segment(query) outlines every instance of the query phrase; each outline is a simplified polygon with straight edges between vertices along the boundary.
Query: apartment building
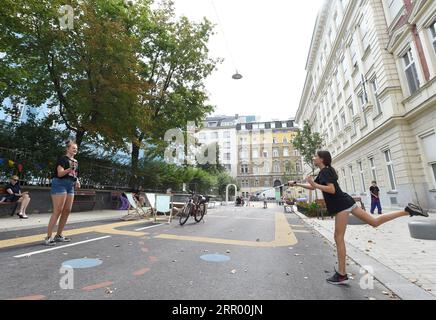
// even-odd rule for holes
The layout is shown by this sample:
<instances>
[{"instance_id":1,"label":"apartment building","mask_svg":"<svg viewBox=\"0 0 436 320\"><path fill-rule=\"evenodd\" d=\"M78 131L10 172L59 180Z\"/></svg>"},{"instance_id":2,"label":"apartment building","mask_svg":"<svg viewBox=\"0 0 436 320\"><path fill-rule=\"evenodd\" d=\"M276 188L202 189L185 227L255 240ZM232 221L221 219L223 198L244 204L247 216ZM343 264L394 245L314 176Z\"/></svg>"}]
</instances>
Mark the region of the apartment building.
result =
<instances>
[{"instance_id":1,"label":"apartment building","mask_svg":"<svg viewBox=\"0 0 436 320\"><path fill-rule=\"evenodd\" d=\"M237 174L237 148L236 125L240 123L248 123L256 120L256 116L241 116L237 115L233 116L224 116L215 116L206 118L201 129L197 134L198 142L203 145L210 145L217 143L219 147L219 161L227 170L232 177L236 178Z\"/></svg>"},{"instance_id":2,"label":"apartment building","mask_svg":"<svg viewBox=\"0 0 436 320\"><path fill-rule=\"evenodd\" d=\"M301 156L293 147L292 142L296 132L293 119L283 121L257 122L253 123L239 124L236 126L238 149L238 167L237 180L240 187L241 195L245 197L257 195L265 193L274 196L275 192L274 188L283 184L292 179L296 180L301 179L302 167ZM280 192L283 193L283 188L279 188Z\"/></svg>"}]
</instances>

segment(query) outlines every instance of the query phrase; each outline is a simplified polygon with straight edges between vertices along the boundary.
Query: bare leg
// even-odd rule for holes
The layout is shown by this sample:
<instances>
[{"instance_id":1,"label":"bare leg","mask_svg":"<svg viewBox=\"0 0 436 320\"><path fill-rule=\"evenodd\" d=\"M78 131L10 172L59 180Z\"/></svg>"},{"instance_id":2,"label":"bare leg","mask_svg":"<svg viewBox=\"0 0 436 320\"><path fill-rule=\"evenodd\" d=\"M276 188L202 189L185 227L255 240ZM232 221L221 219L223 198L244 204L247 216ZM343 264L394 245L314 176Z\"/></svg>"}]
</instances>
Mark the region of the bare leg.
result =
<instances>
[{"instance_id":1,"label":"bare leg","mask_svg":"<svg viewBox=\"0 0 436 320\"><path fill-rule=\"evenodd\" d=\"M21 214L26 215L26 210L28 206L28 205L30 202L30 198L28 194L24 194L26 195L23 195L22 199L23 199L21 204L20 211Z\"/></svg>"},{"instance_id":2,"label":"bare leg","mask_svg":"<svg viewBox=\"0 0 436 320\"><path fill-rule=\"evenodd\" d=\"M410 215L409 214L409 213L405 211L399 211L381 215L376 217L366 212L362 209L362 208L358 207L354 209L353 208L352 213L353 215L370 225L374 227L377 227L387 222L395 219L401 217Z\"/></svg>"},{"instance_id":3,"label":"bare leg","mask_svg":"<svg viewBox=\"0 0 436 320\"><path fill-rule=\"evenodd\" d=\"M47 236L50 237L52 236L53 229L56 224L63 209L66 199L67 195L65 194L61 194L59 195L52 195L53 208L53 212L52 214L49 222Z\"/></svg>"},{"instance_id":4,"label":"bare leg","mask_svg":"<svg viewBox=\"0 0 436 320\"><path fill-rule=\"evenodd\" d=\"M344 238L348 221L348 217L349 213L347 212L341 212L336 215L335 220L335 228L334 237L337 249L338 267L338 272L342 275L346 275L346 247Z\"/></svg>"},{"instance_id":5,"label":"bare leg","mask_svg":"<svg viewBox=\"0 0 436 320\"><path fill-rule=\"evenodd\" d=\"M62 233L68 219L69 215L70 214L74 198L74 195L68 195L66 198L59 222L59 224L57 230L57 235L62 235Z\"/></svg>"}]
</instances>

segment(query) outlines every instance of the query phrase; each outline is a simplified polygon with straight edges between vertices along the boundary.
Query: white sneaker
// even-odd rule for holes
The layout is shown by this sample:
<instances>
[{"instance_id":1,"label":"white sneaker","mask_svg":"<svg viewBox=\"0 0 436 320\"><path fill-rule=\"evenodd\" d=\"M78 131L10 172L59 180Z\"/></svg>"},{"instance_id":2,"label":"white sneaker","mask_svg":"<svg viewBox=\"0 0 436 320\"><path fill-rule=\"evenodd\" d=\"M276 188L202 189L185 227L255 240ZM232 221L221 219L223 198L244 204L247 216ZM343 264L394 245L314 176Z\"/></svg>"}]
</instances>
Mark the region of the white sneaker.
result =
<instances>
[{"instance_id":1,"label":"white sneaker","mask_svg":"<svg viewBox=\"0 0 436 320\"><path fill-rule=\"evenodd\" d=\"M54 237L47 237L46 239L45 237L44 244L47 246L55 246L56 243L55 242L53 238Z\"/></svg>"}]
</instances>

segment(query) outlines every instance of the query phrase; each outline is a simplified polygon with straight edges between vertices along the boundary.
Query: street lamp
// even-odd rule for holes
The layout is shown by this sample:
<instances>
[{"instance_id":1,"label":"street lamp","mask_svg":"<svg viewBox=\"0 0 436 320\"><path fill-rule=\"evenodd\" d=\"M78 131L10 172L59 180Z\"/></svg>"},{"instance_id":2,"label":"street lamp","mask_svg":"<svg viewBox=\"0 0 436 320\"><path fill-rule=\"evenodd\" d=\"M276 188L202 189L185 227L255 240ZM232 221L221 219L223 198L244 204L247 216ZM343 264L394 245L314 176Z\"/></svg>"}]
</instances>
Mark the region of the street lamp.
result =
<instances>
[{"instance_id":1,"label":"street lamp","mask_svg":"<svg viewBox=\"0 0 436 320\"><path fill-rule=\"evenodd\" d=\"M232 76L232 79L237 80L239 80L243 78L243 77L236 69L236 73Z\"/></svg>"}]
</instances>

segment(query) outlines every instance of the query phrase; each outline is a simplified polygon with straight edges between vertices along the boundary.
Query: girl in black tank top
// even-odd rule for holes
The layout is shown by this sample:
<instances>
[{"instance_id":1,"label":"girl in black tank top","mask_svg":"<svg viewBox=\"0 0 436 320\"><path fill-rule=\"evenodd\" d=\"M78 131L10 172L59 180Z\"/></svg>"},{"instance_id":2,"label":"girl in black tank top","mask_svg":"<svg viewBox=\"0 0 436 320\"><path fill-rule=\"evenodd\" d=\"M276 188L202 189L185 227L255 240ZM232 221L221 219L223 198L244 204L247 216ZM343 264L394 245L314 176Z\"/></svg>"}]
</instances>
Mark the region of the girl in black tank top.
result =
<instances>
[{"instance_id":1,"label":"girl in black tank top","mask_svg":"<svg viewBox=\"0 0 436 320\"><path fill-rule=\"evenodd\" d=\"M428 217L428 213L424 211L421 207L413 203L409 203L404 210L381 215L376 217L366 212L356 204L353 198L349 195L342 191L338 183L338 176L335 169L332 166L332 159L331 154L327 151L318 151L313 160L314 165L320 169L318 175L315 180L311 175L306 178L308 183L304 184L298 183L294 181L289 182L289 186L299 186L311 190L321 189L325 201L328 213L335 216L335 231L334 236L337 248L338 264L338 269L332 277L326 280L332 284L344 284L348 282L346 270L346 250L344 238L349 214L351 213L359 219L374 227L377 227L384 223L403 216L421 216Z\"/></svg>"}]
</instances>

